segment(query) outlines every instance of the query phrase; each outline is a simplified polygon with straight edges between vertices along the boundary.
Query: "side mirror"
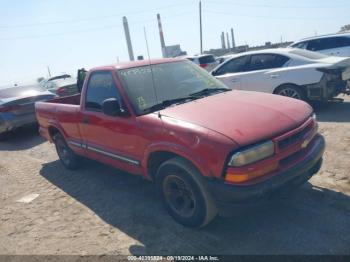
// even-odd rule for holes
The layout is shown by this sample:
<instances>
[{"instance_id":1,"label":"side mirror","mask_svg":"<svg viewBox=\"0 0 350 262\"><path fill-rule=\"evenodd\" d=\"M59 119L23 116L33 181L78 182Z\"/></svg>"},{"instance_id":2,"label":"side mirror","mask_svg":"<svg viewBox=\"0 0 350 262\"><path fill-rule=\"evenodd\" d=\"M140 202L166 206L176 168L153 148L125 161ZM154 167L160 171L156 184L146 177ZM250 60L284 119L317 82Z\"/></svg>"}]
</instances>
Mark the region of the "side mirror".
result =
<instances>
[{"instance_id":1,"label":"side mirror","mask_svg":"<svg viewBox=\"0 0 350 262\"><path fill-rule=\"evenodd\" d=\"M102 104L102 112L107 115L110 116L119 116L124 114L124 110L121 107L117 99L113 98L109 98L109 99L104 100Z\"/></svg>"},{"instance_id":2,"label":"side mirror","mask_svg":"<svg viewBox=\"0 0 350 262\"><path fill-rule=\"evenodd\" d=\"M216 75L216 70L213 70L211 73L212 76L216 76L217 74Z\"/></svg>"}]
</instances>

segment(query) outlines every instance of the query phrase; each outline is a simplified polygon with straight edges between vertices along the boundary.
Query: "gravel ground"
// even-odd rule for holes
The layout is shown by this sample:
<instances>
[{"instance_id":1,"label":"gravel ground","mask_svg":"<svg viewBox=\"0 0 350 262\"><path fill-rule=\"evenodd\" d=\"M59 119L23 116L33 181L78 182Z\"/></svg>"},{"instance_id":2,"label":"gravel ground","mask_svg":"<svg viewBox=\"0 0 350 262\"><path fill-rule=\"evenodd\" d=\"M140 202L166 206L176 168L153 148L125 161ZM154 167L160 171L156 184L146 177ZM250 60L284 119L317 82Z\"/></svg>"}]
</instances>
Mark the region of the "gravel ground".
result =
<instances>
[{"instance_id":1,"label":"gravel ground","mask_svg":"<svg viewBox=\"0 0 350 262\"><path fill-rule=\"evenodd\" d=\"M252 211L225 218L218 217L206 228L199 230L185 228L173 221L164 210L161 203L156 197L152 184L139 178L91 161L86 161L83 168L77 171L67 171L60 164L53 146L38 136L36 130L26 128L15 132L4 142L0 142L0 254L74 254L79 255L126 254L217 254L350 254L350 128L350 98L343 103L336 103L316 108L321 132L326 137L327 147L321 171L291 196ZM34 200L28 203L18 202L18 200L31 194L39 194Z\"/></svg>"}]
</instances>

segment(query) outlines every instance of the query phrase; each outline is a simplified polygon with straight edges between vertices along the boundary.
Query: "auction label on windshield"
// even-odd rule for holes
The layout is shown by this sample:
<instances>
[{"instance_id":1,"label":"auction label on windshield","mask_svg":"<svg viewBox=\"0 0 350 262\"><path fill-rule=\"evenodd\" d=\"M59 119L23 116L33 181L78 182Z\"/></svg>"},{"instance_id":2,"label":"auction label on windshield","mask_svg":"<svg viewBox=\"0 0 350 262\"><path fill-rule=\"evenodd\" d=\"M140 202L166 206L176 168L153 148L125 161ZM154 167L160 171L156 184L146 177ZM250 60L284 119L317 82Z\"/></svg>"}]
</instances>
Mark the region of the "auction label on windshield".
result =
<instances>
[{"instance_id":1,"label":"auction label on windshield","mask_svg":"<svg viewBox=\"0 0 350 262\"><path fill-rule=\"evenodd\" d=\"M217 256L204 255L201 255L197 256L128 256L128 260L131 261L219 261L219 257Z\"/></svg>"}]
</instances>

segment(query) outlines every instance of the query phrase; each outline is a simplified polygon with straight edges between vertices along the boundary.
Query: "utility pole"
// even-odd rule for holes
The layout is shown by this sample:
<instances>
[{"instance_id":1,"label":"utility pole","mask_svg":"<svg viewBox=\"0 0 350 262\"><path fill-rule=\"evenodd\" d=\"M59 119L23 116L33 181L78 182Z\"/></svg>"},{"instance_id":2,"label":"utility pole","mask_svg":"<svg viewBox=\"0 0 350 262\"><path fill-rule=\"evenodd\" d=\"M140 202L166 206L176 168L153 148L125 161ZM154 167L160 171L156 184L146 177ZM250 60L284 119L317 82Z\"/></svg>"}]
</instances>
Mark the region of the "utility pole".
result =
<instances>
[{"instance_id":1,"label":"utility pole","mask_svg":"<svg viewBox=\"0 0 350 262\"><path fill-rule=\"evenodd\" d=\"M200 54L204 53L203 52L202 39L202 14L201 5L201 1L199 1L199 18L200 22L199 20L200 24Z\"/></svg>"}]
</instances>

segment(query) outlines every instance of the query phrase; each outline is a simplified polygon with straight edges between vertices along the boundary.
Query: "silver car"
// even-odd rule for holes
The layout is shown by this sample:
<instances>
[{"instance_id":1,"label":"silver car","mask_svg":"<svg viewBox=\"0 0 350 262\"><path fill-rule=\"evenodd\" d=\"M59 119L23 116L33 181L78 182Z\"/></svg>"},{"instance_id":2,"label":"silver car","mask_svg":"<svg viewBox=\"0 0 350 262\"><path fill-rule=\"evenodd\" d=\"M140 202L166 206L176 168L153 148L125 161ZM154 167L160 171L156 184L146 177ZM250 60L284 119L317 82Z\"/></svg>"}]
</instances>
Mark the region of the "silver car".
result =
<instances>
[{"instance_id":1,"label":"silver car","mask_svg":"<svg viewBox=\"0 0 350 262\"><path fill-rule=\"evenodd\" d=\"M3 89L0 89L0 138L4 138L6 133L24 125L33 124L37 122L35 114L35 102L40 101L45 101L50 100L56 97L56 95L48 91L44 90L39 87L35 86L23 86L21 87L15 87Z\"/></svg>"},{"instance_id":2,"label":"silver car","mask_svg":"<svg viewBox=\"0 0 350 262\"><path fill-rule=\"evenodd\" d=\"M44 80L38 84L40 85L40 86L49 91L56 94L61 97L64 96L69 96L78 93L77 83L77 79L72 77L69 77L65 78L61 78L50 80Z\"/></svg>"},{"instance_id":3,"label":"silver car","mask_svg":"<svg viewBox=\"0 0 350 262\"><path fill-rule=\"evenodd\" d=\"M219 63L215 58L213 55L209 54L201 54L203 55L187 56L186 58L191 61L208 71L210 71L216 67Z\"/></svg>"}]
</instances>

